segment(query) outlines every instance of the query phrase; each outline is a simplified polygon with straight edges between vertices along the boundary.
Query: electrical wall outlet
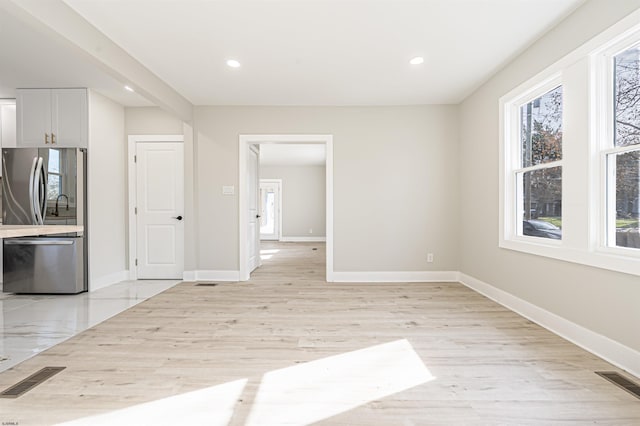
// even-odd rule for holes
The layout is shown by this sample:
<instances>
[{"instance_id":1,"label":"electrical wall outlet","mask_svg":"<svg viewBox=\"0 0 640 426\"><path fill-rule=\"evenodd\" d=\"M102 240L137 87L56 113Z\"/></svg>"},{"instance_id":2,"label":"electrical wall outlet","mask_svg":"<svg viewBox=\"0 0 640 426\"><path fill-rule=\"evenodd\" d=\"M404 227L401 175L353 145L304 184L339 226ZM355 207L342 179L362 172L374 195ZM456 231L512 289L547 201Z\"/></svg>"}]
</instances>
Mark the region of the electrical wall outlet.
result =
<instances>
[{"instance_id":1,"label":"electrical wall outlet","mask_svg":"<svg viewBox=\"0 0 640 426\"><path fill-rule=\"evenodd\" d=\"M427 256L427 261L428 263L432 263L434 261L434 257L433 253L428 253Z\"/></svg>"}]
</instances>

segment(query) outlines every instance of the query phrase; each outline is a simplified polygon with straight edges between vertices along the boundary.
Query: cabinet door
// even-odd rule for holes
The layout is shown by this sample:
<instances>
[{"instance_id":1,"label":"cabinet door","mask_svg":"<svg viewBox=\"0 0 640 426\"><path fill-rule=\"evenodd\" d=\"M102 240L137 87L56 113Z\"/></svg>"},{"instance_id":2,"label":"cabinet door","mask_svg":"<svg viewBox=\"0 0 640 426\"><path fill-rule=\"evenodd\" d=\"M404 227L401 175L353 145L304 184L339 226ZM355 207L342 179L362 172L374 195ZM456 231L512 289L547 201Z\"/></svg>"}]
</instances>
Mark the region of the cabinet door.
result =
<instances>
[{"instance_id":1,"label":"cabinet door","mask_svg":"<svg viewBox=\"0 0 640 426\"><path fill-rule=\"evenodd\" d=\"M0 124L1 130L0 145L5 148L10 147L16 147L16 104L0 104Z\"/></svg>"},{"instance_id":2,"label":"cabinet door","mask_svg":"<svg viewBox=\"0 0 640 426\"><path fill-rule=\"evenodd\" d=\"M55 142L54 146L67 147L87 147L88 133L87 94L86 89L51 89L52 110L52 123L51 132L54 134Z\"/></svg>"},{"instance_id":3,"label":"cabinet door","mask_svg":"<svg viewBox=\"0 0 640 426\"><path fill-rule=\"evenodd\" d=\"M51 89L24 89L17 91L16 108L17 106L17 147L24 147L45 146L45 134L48 141L51 141Z\"/></svg>"}]
</instances>

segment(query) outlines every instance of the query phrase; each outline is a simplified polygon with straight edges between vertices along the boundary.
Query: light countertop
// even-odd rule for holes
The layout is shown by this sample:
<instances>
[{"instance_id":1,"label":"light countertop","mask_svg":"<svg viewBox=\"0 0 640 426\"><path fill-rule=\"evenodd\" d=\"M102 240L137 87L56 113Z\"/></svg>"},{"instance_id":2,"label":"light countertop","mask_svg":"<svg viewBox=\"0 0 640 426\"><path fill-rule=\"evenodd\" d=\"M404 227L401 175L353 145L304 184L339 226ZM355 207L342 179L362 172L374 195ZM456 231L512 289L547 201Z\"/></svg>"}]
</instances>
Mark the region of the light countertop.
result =
<instances>
[{"instance_id":1,"label":"light countertop","mask_svg":"<svg viewBox=\"0 0 640 426\"><path fill-rule=\"evenodd\" d=\"M8 238L28 236L51 235L58 234L83 232L84 226L70 225L0 225L0 238Z\"/></svg>"}]
</instances>

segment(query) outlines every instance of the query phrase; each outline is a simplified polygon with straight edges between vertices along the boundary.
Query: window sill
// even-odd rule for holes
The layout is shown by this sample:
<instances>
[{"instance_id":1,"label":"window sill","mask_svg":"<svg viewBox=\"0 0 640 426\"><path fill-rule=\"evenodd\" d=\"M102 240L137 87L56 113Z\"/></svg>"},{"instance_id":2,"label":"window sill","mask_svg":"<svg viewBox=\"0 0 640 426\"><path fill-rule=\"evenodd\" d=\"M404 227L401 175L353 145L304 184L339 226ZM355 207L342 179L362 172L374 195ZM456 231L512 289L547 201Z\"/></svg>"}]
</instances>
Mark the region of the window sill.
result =
<instances>
[{"instance_id":1,"label":"window sill","mask_svg":"<svg viewBox=\"0 0 640 426\"><path fill-rule=\"evenodd\" d=\"M640 249L636 255L633 249L607 248L601 248L588 251L565 247L561 241L530 241L519 238L510 240L500 240L499 247L501 248L578 264L639 276L640 276Z\"/></svg>"}]
</instances>

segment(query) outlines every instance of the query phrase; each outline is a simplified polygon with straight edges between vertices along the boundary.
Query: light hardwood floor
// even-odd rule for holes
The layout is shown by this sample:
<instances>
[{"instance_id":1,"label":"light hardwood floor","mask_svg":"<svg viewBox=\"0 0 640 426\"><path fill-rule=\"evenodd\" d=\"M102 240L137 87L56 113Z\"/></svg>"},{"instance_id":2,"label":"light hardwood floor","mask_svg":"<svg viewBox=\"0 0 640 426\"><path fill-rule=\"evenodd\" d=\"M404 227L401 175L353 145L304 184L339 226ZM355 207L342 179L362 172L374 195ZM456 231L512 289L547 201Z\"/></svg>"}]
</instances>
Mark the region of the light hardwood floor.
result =
<instances>
[{"instance_id":1,"label":"light hardwood floor","mask_svg":"<svg viewBox=\"0 0 640 426\"><path fill-rule=\"evenodd\" d=\"M324 280L324 245L320 243L262 243L267 257L249 282L202 286L184 282L1 374L0 388L5 388L45 366L67 366L65 370L16 400L0 399L0 422L14 422L20 426L77 420L76 424L235 424L420 425L483 424L599 424L640 425L640 401L594 374L596 370L618 370L600 359L457 283L327 284Z\"/></svg>"}]
</instances>

